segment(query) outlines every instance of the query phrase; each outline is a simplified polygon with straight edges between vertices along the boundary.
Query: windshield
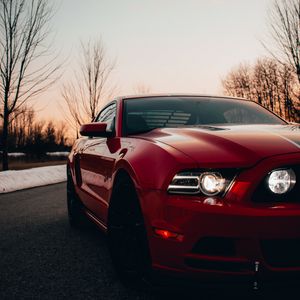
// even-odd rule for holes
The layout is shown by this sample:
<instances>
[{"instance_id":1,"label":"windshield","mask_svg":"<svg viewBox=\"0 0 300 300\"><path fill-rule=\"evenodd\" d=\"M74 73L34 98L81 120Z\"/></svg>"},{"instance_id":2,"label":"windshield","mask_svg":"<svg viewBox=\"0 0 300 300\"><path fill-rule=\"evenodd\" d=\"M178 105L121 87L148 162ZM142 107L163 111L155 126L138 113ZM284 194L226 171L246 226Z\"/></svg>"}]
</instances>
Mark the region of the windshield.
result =
<instances>
[{"instance_id":1,"label":"windshield","mask_svg":"<svg viewBox=\"0 0 300 300\"><path fill-rule=\"evenodd\" d=\"M251 101L225 98L185 97L148 97L144 98L129 99L124 101L124 116L123 121L124 135L136 134L149 131L156 128L169 127L204 126L233 125L266 124L286 124L283 120L259 105Z\"/></svg>"}]
</instances>

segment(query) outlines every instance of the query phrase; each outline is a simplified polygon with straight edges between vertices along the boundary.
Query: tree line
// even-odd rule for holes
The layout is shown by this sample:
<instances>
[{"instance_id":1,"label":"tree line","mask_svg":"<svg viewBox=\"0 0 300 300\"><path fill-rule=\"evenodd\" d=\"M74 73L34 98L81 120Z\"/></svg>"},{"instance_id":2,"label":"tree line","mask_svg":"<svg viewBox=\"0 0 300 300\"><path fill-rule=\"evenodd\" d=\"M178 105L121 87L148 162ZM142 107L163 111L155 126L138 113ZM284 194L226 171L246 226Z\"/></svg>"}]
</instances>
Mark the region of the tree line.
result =
<instances>
[{"instance_id":1,"label":"tree line","mask_svg":"<svg viewBox=\"0 0 300 300\"><path fill-rule=\"evenodd\" d=\"M55 124L51 121L36 120L36 112L31 108L23 107L21 111L16 111L12 114L12 118L8 129L10 133L8 140L8 152L22 152L27 154L27 157L38 158L45 156L46 152L67 151L70 149L70 142L67 137L67 127L65 122L61 122ZM1 129L0 134L2 134Z\"/></svg>"},{"instance_id":2,"label":"tree line","mask_svg":"<svg viewBox=\"0 0 300 300\"><path fill-rule=\"evenodd\" d=\"M254 65L242 64L235 68L223 79L222 83L226 94L232 96L250 99L258 103L279 115L286 120L292 122L300 122L300 114L299 87L297 79L292 69L286 64L282 64L272 58L265 58L261 59L258 59Z\"/></svg>"}]
</instances>

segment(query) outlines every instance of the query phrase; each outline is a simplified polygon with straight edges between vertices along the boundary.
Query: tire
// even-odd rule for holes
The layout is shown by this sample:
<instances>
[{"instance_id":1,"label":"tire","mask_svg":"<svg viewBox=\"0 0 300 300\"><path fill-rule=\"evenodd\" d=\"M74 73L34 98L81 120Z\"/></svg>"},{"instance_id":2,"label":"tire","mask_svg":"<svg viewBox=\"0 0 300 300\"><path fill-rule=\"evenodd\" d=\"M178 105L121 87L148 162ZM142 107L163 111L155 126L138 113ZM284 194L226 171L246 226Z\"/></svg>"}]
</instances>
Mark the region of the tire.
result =
<instances>
[{"instance_id":1,"label":"tire","mask_svg":"<svg viewBox=\"0 0 300 300\"><path fill-rule=\"evenodd\" d=\"M113 265L121 281L128 286L140 289L144 289L150 287L150 278L151 262L144 220L137 195L133 184L128 176L119 179L114 188L110 205L108 219L108 244Z\"/></svg>"},{"instance_id":2,"label":"tire","mask_svg":"<svg viewBox=\"0 0 300 300\"><path fill-rule=\"evenodd\" d=\"M70 226L74 228L80 228L85 227L87 222L83 209L83 205L77 195L75 191L74 185L71 174L69 168L67 168L67 204L68 218Z\"/></svg>"}]
</instances>

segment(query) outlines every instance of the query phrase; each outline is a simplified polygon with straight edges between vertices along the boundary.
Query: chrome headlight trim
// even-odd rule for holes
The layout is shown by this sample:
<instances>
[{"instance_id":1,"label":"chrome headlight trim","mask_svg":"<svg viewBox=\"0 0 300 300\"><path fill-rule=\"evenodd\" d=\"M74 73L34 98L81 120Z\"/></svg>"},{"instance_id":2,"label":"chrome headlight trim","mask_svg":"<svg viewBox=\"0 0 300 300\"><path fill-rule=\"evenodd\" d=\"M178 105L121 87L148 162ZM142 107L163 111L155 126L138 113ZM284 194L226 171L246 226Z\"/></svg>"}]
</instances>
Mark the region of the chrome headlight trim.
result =
<instances>
[{"instance_id":1,"label":"chrome headlight trim","mask_svg":"<svg viewBox=\"0 0 300 300\"><path fill-rule=\"evenodd\" d=\"M199 176L191 175L180 175L180 173L174 176L171 183L168 187L168 192L170 193L174 193L179 194L177 193L190 194L195 194L199 193L200 189L200 185ZM194 181L194 185L187 185L188 181ZM179 184L181 180L182 184Z\"/></svg>"}]
</instances>

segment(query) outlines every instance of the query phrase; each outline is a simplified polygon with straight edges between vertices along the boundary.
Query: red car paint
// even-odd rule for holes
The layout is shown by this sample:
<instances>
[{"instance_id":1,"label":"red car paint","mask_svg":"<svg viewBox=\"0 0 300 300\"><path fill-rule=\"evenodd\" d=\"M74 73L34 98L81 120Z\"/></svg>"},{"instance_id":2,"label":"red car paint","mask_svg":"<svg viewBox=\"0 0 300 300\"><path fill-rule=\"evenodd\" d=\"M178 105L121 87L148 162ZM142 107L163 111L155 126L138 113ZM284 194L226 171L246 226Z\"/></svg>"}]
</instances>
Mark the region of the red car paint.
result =
<instances>
[{"instance_id":1,"label":"red car paint","mask_svg":"<svg viewBox=\"0 0 300 300\"><path fill-rule=\"evenodd\" d=\"M220 130L211 130L207 127L187 128L159 128L145 133L123 136L124 101L131 101L127 98L116 99L115 136L106 138L96 137L91 138L83 137L76 141L70 154L68 163L70 167L77 194L85 206L87 214L103 231L107 231L107 221L110 199L116 174L121 170L125 170L134 182L144 217L153 269L176 276L196 279L200 282L264 282L300 279L300 258L288 256L290 252L295 257L295 249L300 249L300 194L284 201L257 202L254 198L257 189L271 171L285 166L300 167L300 128L296 125L263 125L219 126ZM203 195L170 194L166 191L174 175L184 170L205 169L223 169L232 168L237 170L234 178L225 195L210 197ZM205 251L197 251L197 242L204 241L208 245L216 237L216 249L210 253L211 246ZM141 102L148 97L140 97Z\"/></svg>"}]
</instances>

